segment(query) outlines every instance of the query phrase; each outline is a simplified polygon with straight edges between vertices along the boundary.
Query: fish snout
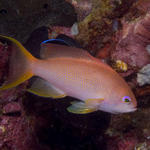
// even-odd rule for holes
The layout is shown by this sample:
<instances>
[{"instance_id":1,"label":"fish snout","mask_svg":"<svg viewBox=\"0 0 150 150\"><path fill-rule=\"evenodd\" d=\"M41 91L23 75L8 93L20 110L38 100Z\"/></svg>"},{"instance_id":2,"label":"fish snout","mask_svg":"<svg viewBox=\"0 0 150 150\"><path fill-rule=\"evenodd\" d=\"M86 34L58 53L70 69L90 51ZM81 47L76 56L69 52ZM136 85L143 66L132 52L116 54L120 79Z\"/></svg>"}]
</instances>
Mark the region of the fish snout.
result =
<instances>
[{"instance_id":1,"label":"fish snout","mask_svg":"<svg viewBox=\"0 0 150 150\"><path fill-rule=\"evenodd\" d=\"M137 107L135 107L131 109L131 112L133 112L137 110Z\"/></svg>"},{"instance_id":2,"label":"fish snout","mask_svg":"<svg viewBox=\"0 0 150 150\"><path fill-rule=\"evenodd\" d=\"M135 106L131 107L125 112L129 113L127 112L133 112L137 110L137 107Z\"/></svg>"}]
</instances>

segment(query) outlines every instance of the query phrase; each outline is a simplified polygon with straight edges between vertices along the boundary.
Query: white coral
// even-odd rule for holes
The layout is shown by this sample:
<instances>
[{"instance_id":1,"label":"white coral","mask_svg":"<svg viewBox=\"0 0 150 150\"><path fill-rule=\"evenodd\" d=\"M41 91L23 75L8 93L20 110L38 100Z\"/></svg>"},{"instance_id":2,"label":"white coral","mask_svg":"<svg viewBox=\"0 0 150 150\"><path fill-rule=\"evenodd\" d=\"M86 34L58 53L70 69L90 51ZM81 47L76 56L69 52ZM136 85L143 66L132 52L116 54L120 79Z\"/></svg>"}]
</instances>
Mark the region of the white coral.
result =
<instances>
[{"instance_id":1,"label":"white coral","mask_svg":"<svg viewBox=\"0 0 150 150\"><path fill-rule=\"evenodd\" d=\"M79 32L78 27L78 23L77 22L73 24L71 28L71 34L74 35L78 35Z\"/></svg>"},{"instance_id":2,"label":"white coral","mask_svg":"<svg viewBox=\"0 0 150 150\"><path fill-rule=\"evenodd\" d=\"M138 72L137 77L137 81L140 86L142 86L146 84L150 84L150 64L149 64L145 66Z\"/></svg>"}]
</instances>

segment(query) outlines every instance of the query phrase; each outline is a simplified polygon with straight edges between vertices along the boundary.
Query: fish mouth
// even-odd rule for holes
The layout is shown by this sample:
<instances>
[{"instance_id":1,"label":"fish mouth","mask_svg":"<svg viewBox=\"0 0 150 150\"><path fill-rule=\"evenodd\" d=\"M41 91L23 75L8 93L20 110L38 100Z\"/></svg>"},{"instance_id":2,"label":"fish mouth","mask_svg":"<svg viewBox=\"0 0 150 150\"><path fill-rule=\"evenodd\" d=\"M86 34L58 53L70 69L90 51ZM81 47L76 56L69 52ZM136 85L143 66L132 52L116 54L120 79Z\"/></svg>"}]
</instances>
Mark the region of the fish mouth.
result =
<instances>
[{"instance_id":1,"label":"fish mouth","mask_svg":"<svg viewBox=\"0 0 150 150\"><path fill-rule=\"evenodd\" d=\"M136 107L129 109L130 110L120 112L118 111L119 112L115 111L111 112L113 114L119 114L132 112L136 111L138 109Z\"/></svg>"},{"instance_id":2,"label":"fish mouth","mask_svg":"<svg viewBox=\"0 0 150 150\"><path fill-rule=\"evenodd\" d=\"M125 113L132 112L133 112L137 110L137 108L135 107L133 108L132 108L128 111Z\"/></svg>"},{"instance_id":3,"label":"fish mouth","mask_svg":"<svg viewBox=\"0 0 150 150\"><path fill-rule=\"evenodd\" d=\"M137 107L136 107L132 109L132 111L136 111L137 109Z\"/></svg>"}]
</instances>

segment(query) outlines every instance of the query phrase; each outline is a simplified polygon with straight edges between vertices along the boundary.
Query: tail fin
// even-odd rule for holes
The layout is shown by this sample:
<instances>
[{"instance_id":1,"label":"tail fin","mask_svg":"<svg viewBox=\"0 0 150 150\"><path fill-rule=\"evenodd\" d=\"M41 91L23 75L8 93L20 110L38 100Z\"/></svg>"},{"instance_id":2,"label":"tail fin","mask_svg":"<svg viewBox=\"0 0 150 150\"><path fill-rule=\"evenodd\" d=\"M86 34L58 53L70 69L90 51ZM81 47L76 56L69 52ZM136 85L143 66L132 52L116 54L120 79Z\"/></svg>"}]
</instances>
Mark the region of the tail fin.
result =
<instances>
[{"instance_id":1,"label":"tail fin","mask_svg":"<svg viewBox=\"0 0 150 150\"><path fill-rule=\"evenodd\" d=\"M16 86L27 80L33 76L32 70L30 66L36 58L35 58L25 49L21 43L14 39L10 37L0 35L0 39L3 40L5 40L11 45L12 51L9 61L9 69L8 78L5 84L0 87L0 90L5 90Z\"/></svg>"}]
</instances>

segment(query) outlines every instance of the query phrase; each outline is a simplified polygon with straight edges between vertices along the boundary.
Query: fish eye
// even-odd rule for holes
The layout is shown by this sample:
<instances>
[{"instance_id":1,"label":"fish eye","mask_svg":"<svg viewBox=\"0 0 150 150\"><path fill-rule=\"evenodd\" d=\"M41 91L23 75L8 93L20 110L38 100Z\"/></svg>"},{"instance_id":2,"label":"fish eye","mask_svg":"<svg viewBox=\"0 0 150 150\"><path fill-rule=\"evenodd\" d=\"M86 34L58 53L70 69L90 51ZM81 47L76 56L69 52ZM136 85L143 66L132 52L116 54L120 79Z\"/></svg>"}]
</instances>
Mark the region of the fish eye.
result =
<instances>
[{"instance_id":1,"label":"fish eye","mask_svg":"<svg viewBox=\"0 0 150 150\"><path fill-rule=\"evenodd\" d=\"M122 99L123 101L127 103L131 102L131 98L128 96L124 96Z\"/></svg>"}]
</instances>

